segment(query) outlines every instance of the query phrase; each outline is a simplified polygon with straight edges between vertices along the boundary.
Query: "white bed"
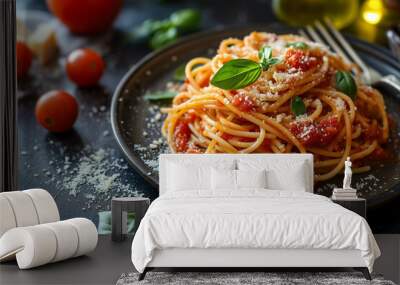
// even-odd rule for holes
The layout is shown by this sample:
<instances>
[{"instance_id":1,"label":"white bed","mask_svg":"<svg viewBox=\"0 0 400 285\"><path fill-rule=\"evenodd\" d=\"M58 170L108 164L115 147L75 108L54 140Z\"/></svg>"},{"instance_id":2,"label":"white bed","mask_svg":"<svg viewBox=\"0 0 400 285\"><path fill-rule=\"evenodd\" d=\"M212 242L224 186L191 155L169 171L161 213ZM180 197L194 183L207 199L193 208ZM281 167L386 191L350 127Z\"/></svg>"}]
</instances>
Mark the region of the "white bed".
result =
<instances>
[{"instance_id":1,"label":"white bed","mask_svg":"<svg viewBox=\"0 0 400 285\"><path fill-rule=\"evenodd\" d=\"M352 267L361 269L367 279L372 269L374 261L381 254L367 223L362 217L332 202L328 198L313 194L313 162L312 155L238 154L199 155L169 154L160 156L160 197L153 202L141 223L132 243L132 261L137 270L142 273L140 279L144 278L145 272L154 267L280 267ZM237 173L235 183L244 185L250 184L254 187L229 187L229 181L225 177L215 184L215 177L225 173ZM267 185L263 188L253 186L258 183L261 168L265 169ZM243 182L239 182L239 173L246 174L250 178ZM193 177L188 171L197 167L198 171Z\"/></svg>"}]
</instances>

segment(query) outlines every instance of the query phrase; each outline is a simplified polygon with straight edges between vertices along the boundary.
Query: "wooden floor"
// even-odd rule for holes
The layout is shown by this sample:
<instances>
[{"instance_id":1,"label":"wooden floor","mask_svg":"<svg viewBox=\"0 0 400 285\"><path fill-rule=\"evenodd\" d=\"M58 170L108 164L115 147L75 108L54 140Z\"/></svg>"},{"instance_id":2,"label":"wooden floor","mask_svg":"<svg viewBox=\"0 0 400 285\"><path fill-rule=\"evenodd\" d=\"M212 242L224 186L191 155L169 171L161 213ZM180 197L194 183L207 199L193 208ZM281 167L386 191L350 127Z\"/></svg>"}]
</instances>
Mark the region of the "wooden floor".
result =
<instances>
[{"instance_id":1,"label":"wooden floor","mask_svg":"<svg viewBox=\"0 0 400 285\"><path fill-rule=\"evenodd\" d=\"M131 245L131 238L121 243L112 242L110 236L99 236L99 242L95 251L88 255L28 270L19 270L16 262L0 263L0 285L43 284L115 284L121 274L135 271L130 259ZM397 283L400 281L400 235L375 235L382 252L382 256L376 261L374 273L384 274L385 279L389 279ZM338 269L330 269L334 272ZM312 271L311 268L306 271Z\"/></svg>"}]
</instances>

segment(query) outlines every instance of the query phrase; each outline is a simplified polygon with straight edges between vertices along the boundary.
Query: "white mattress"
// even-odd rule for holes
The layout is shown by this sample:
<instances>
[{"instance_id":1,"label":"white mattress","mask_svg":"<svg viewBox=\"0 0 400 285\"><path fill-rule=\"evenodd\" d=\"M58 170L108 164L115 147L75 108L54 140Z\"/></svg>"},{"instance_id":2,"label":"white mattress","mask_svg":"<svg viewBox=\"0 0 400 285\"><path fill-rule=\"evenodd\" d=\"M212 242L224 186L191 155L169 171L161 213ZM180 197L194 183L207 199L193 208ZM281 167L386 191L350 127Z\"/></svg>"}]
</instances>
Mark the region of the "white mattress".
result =
<instances>
[{"instance_id":1,"label":"white mattress","mask_svg":"<svg viewBox=\"0 0 400 285\"><path fill-rule=\"evenodd\" d=\"M268 190L262 189L250 189L231 192L208 193L195 191L190 191L166 193L153 202L141 223L134 238L132 246L132 261L138 271L142 272L152 259L156 249L180 248L225 248L270 249L334 249L359 250L366 266L372 271L374 260L381 254L367 222L360 216L332 202L327 198L322 196L304 192Z\"/></svg>"}]
</instances>

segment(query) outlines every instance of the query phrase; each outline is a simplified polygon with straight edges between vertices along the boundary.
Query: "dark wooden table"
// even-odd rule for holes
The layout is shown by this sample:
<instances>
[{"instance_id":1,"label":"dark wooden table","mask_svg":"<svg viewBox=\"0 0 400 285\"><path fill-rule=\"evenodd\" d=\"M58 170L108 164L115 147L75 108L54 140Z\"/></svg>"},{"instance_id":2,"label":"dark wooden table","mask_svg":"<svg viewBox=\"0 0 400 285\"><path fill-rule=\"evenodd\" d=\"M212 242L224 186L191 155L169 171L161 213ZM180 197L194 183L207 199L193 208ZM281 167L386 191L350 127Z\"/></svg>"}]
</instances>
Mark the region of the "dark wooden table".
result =
<instances>
[{"instance_id":1,"label":"dark wooden table","mask_svg":"<svg viewBox=\"0 0 400 285\"><path fill-rule=\"evenodd\" d=\"M132 237L122 242L112 242L109 235L99 236L99 240L96 250L86 256L83 256L26 270L19 270L15 261L0 264L0 284L5 285L16 285L29 284L31 285L56 284L115 284L121 274L134 271L130 256L131 250Z\"/></svg>"},{"instance_id":2,"label":"dark wooden table","mask_svg":"<svg viewBox=\"0 0 400 285\"><path fill-rule=\"evenodd\" d=\"M125 0L124 7L112 30L104 35L88 38L71 35L61 24L56 24L61 53L59 60L49 67L42 67L34 64L30 77L19 83L18 123L20 147L19 182L20 189L39 187L47 189L55 197L63 219L80 216L87 217L98 223L97 211L109 210L112 196L129 196L142 195L152 200L157 197L158 191L150 186L127 162L112 135L109 110L111 97L118 83L128 69L151 50L145 45L130 42L127 33L146 19L151 18L161 19L167 17L173 11L188 7L201 9L203 15L202 30L218 26L269 23L277 20L271 9L271 1L264 0L256 1L237 0L230 1L227 9L225 1L133 1ZM80 105L80 115L72 131L61 135L50 134L36 123L34 116L34 108L37 98L43 93L53 89L65 89L76 96ZM98 87L86 89L79 89L66 78L63 65L66 55L73 49L82 46L93 47L101 52L107 63L106 71ZM385 232L389 229L400 232L399 213L395 207L386 207L384 212L368 213L374 232ZM102 174L110 184L105 191L96 191L96 181L79 181L84 175L77 175L84 173L85 161L100 165L97 169L89 168L86 174L89 178L95 174ZM47 12L45 1L27 1L17 1L17 13L25 16L35 10ZM357 29L353 26L348 31L357 33Z\"/></svg>"}]
</instances>

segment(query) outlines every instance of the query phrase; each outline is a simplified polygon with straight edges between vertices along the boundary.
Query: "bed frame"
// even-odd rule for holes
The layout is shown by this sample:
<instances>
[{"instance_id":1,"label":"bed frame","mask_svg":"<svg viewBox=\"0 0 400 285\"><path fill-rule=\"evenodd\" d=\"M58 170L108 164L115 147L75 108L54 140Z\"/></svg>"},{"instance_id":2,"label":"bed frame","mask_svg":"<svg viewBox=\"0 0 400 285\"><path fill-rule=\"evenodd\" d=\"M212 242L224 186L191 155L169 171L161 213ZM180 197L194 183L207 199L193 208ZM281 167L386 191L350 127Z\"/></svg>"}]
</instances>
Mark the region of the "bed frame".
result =
<instances>
[{"instance_id":1,"label":"bed frame","mask_svg":"<svg viewBox=\"0 0 400 285\"><path fill-rule=\"evenodd\" d=\"M169 249L156 250L152 260L145 269L139 276L139 280L143 280L148 271L158 268L200 268L207 269L228 268L237 271L244 271L256 268L257 269L284 268L288 270L298 268L352 268L362 272L367 281L372 279L359 250L300 249L269 249L227 248L219 249L211 248L207 249L187 248L171 248ZM313 156L309 154L237 154L233 155L229 154L208 154L204 155L182 154L165 154L160 156L160 195L166 191L165 187L166 183L166 164L167 160L180 160L184 158L196 163L201 163L206 160L208 164L214 159L218 159L223 157L227 159L263 159L267 160L276 159L305 160L309 169L308 175L311 182L308 192L313 192Z\"/></svg>"},{"instance_id":2,"label":"bed frame","mask_svg":"<svg viewBox=\"0 0 400 285\"><path fill-rule=\"evenodd\" d=\"M208 269L227 268L237 271L242 271L260 269L283 268L288 271L297 268L351 268L362 272L367 281L372 279L359 250L337 250L303 249L239 249L235 248L219 249L196 249L170 248L172 249L156 250L154 253L153 259L139 276L139 280L143 280L147 272L157 268L204 268Z\"/></svg>"}]
</instances>

